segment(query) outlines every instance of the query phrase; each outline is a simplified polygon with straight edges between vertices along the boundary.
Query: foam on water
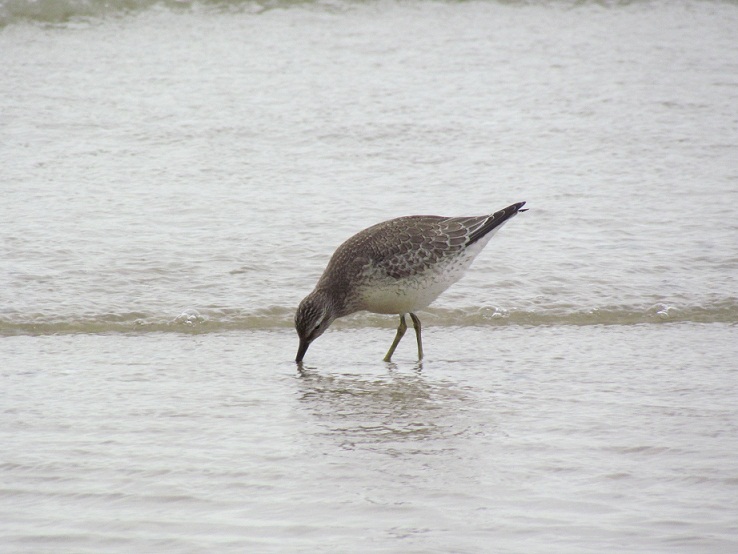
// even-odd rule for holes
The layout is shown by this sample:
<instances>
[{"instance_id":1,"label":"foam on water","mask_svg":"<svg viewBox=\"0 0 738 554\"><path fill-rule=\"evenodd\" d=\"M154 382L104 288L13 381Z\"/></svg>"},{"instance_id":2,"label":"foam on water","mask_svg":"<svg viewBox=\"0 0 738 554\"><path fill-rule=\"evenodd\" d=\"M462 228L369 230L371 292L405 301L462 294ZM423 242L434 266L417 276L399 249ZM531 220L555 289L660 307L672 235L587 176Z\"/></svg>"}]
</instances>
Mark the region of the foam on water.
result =
<instances>
[{"instance_id":1,"label":"foam on water","mask_svg":"<svg viewBox=\"0 0 738 554\"><path fill-rule=\"evenodd\" d=\"M239 309L187 308L175 317L137 312L117 314L87 315L59 319L41 314L25 314L19 317L0 317L0 336L72 334L77 333L158 333L165 332L202 334L238 330L242 331L292 328L294 324L294 309L290 307L272 307L251 312ZM678 306L661 303L640 307L598 307L579 311L557 309L528 311L487 306L480 308L431 308L419 313L424 324L435 327L524 325L529 326L554 325L573 326L600 325L631 325L677 323L738 323L738 302L734 299L728 299L706 306ZM396 327L396 318L363 312L337 321L334 326L338 328L357 329L372 327Z\"/></svg>"},{"instance_id":2,"label":"foam on water","mask_svg":"<svg viewBox=\"0 0 738 554\"><path fill-rule=\"evenodd\" d=\"M177 12L186 11L201 11L257 14L274 9L287 9L291 7L303 7L312 5L320 9L335 10L345 9L351 6L352 2L341 3L328 0L109 0L101 1L79 0L0 0L0 27L10 24L25 21L60 24L72 21L82 21L113 16L131 15L154 8L163 8ZM585 3L607 7L610 4L595 0L585 2L574 0L547 0L550 4L568 7ZM505 4L528 4L525 0L516 1L506 0Z\"/></svg>"}]
</instances>

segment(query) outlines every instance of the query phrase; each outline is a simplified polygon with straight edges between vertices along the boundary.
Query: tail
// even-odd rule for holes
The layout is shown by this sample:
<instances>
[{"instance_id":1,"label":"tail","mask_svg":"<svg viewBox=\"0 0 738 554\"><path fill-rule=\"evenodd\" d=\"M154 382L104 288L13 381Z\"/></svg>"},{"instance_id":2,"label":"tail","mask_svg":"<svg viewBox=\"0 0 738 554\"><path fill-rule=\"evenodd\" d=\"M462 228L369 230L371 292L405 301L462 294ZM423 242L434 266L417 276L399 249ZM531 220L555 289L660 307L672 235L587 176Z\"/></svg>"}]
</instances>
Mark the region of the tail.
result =
<instances>
[{"instance_id":1,"label":"tail","mask_svg":"<svg viewBox=\"0 0 738 554\"><path fill-rule=\"evenodd\" d=\"M478 229L471 234L466 244L468 246L474 243L489 233L503 224L518 213L521 212L527 211L527 209L522 209L526 202L520 202L509 206L489 216L479 229Z\"/></svg>"}]
</instances>

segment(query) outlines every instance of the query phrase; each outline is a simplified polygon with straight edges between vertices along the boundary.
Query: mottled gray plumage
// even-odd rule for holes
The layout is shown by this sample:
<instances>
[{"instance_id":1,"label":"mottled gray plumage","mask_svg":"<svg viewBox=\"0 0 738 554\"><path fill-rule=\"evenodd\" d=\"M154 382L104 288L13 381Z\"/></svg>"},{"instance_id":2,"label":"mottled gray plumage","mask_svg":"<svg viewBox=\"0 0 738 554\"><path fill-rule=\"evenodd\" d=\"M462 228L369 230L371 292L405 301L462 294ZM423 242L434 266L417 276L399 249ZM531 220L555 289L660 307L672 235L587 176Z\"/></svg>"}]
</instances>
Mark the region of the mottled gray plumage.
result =
<instances>
[{"instance_id":1,"label":"mottled gray plumage","mask_svg":"<svg viewBox=\"0 0 738 554\"><path fill-rule=\"evenodd\" d=\"M404 314L410 314L416 331L419 359L423 357L420 324L414 311L425 308L446 289L460 278L476 256L500 227L513 216L522 211L525 202L519 202L491 215L468 217L414 216L402 217L377 224L354 235L337 248L315 288L300 304L294 319L300 341L296 362L301 361L310 343L323 333L335 319L361 310L400 315L400 325L394 342L384 360L389 361L406 328Z\"/></svg>"}]
</instances>

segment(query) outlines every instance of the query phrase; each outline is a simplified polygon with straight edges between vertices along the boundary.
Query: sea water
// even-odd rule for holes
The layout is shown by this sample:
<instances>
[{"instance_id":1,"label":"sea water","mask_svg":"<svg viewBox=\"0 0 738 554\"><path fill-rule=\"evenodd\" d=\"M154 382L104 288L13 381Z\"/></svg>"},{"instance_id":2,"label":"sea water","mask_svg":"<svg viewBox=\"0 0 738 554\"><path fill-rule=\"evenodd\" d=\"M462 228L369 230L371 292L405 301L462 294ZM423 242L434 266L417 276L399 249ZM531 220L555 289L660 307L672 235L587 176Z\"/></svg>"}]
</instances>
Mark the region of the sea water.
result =
<instances>
[{"instance_id":1,"label":"sea water","mask_svg":"<svg viewBox=\"0 0 738 554\"><path fill-rule=\"evenodd\" d=\"M0 373L0 552L728 552L738 550L738 148L738 6L733 2L395 2L28 2L0 1ZM310 348L301 371L295 366L294 308L314 285L334 249L353 233L382 220L409 214L472 215L490 213L519 200L529 207L496 235L463 279L421 313L426 358L419 363L410 329L390 365L382 362L398 318L362 313L340 320Z\"/></svg>"}]
</instances>

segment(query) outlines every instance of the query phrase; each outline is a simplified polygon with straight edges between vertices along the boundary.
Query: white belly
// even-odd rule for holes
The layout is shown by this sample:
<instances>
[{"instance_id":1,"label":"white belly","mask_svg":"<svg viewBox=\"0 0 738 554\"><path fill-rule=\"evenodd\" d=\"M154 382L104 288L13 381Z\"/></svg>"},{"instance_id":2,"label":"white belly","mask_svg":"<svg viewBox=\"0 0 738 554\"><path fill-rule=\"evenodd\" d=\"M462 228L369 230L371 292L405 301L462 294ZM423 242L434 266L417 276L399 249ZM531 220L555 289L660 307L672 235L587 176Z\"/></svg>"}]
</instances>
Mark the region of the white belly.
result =
<instances>
[{"instance_id":1,"label":"white belly","mask_svg":"<svg viewBox=\"0 0 738 554\"><path fill-rule=\"evenodd\" d=\"M385 314L401 314L413 312L427 307L446 289L461 278L473 260L474 255L460 257L440 267L428 270L421 274L409 278L372 280L363 287L361 292L362 304L361 308L371 312Z\"/></svg>"}]
</instances>

